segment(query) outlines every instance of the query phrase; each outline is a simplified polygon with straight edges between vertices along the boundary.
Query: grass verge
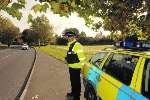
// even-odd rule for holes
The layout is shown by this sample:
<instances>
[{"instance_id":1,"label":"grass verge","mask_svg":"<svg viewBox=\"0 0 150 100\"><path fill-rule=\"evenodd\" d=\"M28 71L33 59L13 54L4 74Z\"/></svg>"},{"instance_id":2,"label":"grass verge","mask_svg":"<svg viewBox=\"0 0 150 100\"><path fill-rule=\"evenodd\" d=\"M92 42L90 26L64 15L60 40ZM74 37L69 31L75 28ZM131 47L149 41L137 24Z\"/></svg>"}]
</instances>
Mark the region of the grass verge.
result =
<instances>
[{"instance_id":1,"label":"grass verge","mask_svg":"<svg viewBox=\"0 0 150 100\"><path fill-rule=\"evenodd\" d=\"M66 50L62 48L58 48L58 46L50 45L46 46L42 46L39 48L40 47L36 47L36 50L42 51L43 52L58 59L64 61L65 53L66 55Z\"/></svg>"},{"instance_id":2,"label":"grass verge","mask_svg":"<svg viewBox=\"0 0 150 100\"><path fill-rule=\"evenodd\" d=\"M63 61L64 61L64 58L66 54L67 48L67 46L63 46L53 45L50 45L46 46L42 46L39 48L40 47L36 47L36 49L43 52L47 54ZM98 45L96 46L82 46L84 47L84 51L87 59L86 60L88 61L90 57L102 49L112 47L112 45Z\"/></svg>"}]
</instances>

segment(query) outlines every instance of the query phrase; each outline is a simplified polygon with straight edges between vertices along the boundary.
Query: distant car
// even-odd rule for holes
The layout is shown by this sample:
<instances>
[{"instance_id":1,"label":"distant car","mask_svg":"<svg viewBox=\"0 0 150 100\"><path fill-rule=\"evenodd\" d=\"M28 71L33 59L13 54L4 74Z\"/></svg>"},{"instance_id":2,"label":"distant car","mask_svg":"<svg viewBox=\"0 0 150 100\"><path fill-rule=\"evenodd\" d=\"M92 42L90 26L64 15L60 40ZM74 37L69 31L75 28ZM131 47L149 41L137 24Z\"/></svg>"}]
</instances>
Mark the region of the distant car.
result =
<instances>
[{"instance_id":1,"label":"distant car","mask_svg":"<svg viewBox=\"0 0 150 100\"><path fill-rule=\"evenodd\" d=\"M29 48L30 47L26 44L23 44L21 48L23 49L21 50L28 50Z\"/></svg>"},{"instance_id":2,"label":"distant car","mask_svg":"<svg viewBox=\"0 0 150 100\"><path fill-rule=\"evenodd\" d=\"M109 50L103 50L94 55L90 60L88 64L87 62L83 68L83 75L85 90L84 97L85 95L86 100L146 100L150 99L150 51L140 52L121 49L115 50L111 50L107 49Z\"/></svg>"}]
</instances>

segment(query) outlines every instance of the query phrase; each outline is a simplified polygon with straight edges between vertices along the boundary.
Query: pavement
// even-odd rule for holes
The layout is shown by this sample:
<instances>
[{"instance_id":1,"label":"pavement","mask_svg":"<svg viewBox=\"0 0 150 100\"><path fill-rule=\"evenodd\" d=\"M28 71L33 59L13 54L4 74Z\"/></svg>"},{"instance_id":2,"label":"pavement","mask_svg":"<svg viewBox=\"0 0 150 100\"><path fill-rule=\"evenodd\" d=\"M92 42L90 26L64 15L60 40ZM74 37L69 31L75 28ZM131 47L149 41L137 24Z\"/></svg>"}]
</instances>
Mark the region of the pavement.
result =
<instances>
[{"instance_id":1,"label":"pavement","mask_svg":"<svg viewBox=\"0 0 150 100\"><path fill-rule=\"evenodd\" d=\"M24 93L23 98L22 100L65 100L65 96L68 91L70 91L70 83L69 79L68 68L66 64L64 62L54 58L54 57L49 56L46 54L38 51L37 53L37 57L33 68L32 76L30 78ZM83 83L82 85L82 91L81 100L85 100L83 98Z\"/></svg>"}]
</instances>

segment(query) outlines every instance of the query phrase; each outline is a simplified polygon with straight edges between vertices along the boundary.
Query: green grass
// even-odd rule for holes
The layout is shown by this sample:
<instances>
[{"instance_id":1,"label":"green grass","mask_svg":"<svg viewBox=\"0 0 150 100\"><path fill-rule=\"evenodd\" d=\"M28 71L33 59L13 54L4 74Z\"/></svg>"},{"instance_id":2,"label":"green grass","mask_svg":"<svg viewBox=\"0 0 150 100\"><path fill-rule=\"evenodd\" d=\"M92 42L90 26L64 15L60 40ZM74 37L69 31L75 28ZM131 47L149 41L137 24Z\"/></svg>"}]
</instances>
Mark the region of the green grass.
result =
<instances>
[{"instance_id":1,"label":"green grass","mask_svg":"<svg viewBox=\"0 0 150 100\"><path fill-rule=\"evenodd\" d=\"M56 58L64 61L64 58L66 54L67 48L67 46L63 46L53 45L49 45L47 46L43 46L39 48L40 47L36 47L36 49L45 53L54 57L56 57ZM112 47L112 45L98 45L94 46L82 46L84 47L84 51L87 59L86 60L88 61L90 57L102 49L109 47Z\"/></svg>"},{"instance_id":2,"label":"green grass","mask_svg":"<svg viewBox=\"0 0 150 100\"><path fill-rule=\"evenodd\" d=\"M93 55L102 49L112 47L112 45L96 45L92 46L84 46L85 55L86 55L88 61L90 57L91 59L92 55Z\"/></svg>"},{"instance_id":3,"label":"green grass","mask_svg":"<svg viewBox=\"0 0 150 100\"><path fill-rule=\"evenodd\" d=\"M60 48L57 46L51 45L47 45L49 46L42 46L39 48L40 47L36 47L36 49L45 53L49 55L57 58L57 59L64 60L65 54L66 54L66 50L62 48Z\"/></svg>"}]
</instances>

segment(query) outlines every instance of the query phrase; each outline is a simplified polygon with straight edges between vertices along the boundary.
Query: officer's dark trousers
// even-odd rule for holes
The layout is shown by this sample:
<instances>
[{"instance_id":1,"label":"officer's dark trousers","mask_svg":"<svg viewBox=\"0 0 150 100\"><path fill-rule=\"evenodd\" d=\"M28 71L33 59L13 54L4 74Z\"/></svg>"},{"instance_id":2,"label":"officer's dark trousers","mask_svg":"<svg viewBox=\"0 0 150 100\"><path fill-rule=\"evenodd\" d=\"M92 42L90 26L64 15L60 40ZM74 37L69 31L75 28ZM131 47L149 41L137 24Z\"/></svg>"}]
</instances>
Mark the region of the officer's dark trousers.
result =
<instances>
[{"instance_id":1,"label":"officer's dark trousers","mask_svg":"<svg viewBox=\"0 0 150 100\"><path fill-rule=\"evenodd\" d=\"M71 87L72 92L71 92L74 96L76 99L73 100L80 100L81 84L80 73L81 69L79 69L69 68L70 77Z\"/></svg>"}]
</instances>

